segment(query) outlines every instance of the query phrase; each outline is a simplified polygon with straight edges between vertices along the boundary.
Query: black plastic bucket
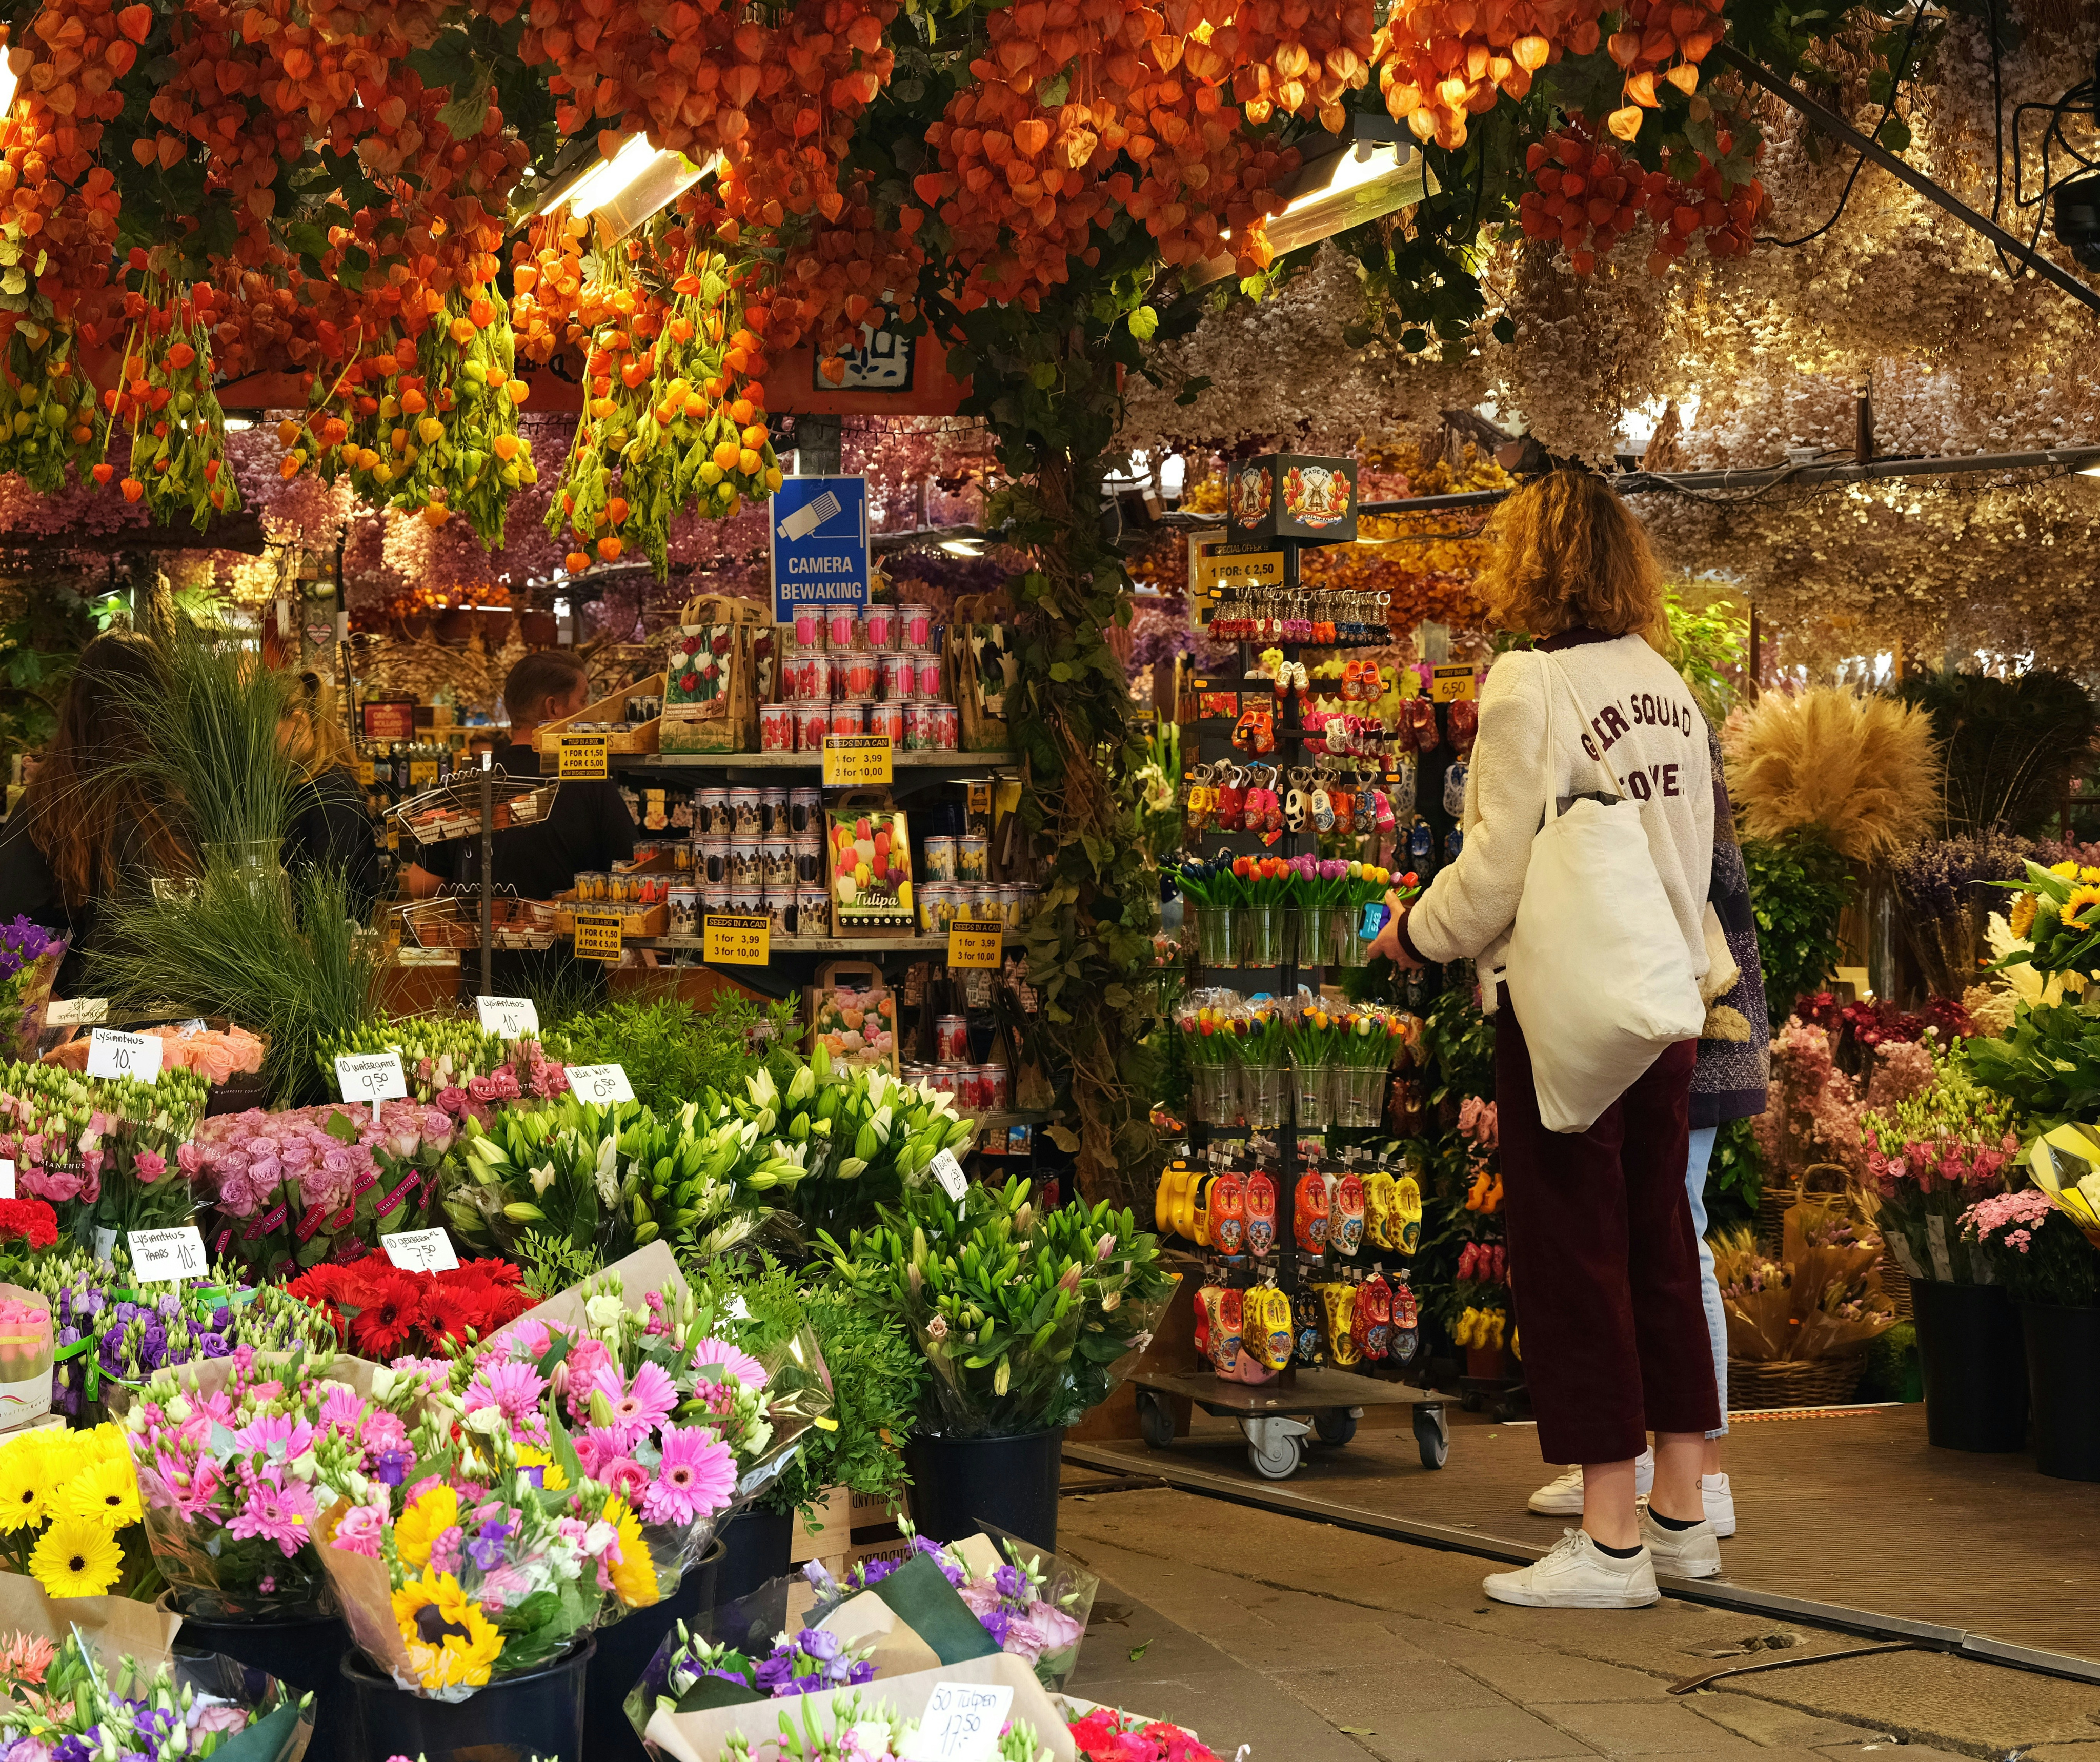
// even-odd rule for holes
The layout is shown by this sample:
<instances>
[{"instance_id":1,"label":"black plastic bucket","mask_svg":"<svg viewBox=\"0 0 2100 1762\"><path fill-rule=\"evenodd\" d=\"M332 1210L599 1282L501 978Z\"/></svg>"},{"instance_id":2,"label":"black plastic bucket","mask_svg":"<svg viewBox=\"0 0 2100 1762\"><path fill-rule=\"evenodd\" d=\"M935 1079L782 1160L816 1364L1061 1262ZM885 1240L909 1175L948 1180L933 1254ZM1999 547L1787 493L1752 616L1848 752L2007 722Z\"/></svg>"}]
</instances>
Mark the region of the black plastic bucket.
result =
<instances>
[{"instance_id":1,"label":"black plastic bucket","mask_svg":"<svg viewBox=\"0 0 2100 1762\"><path fill-rule=\"evenodd\" d=\"M305 1754L309 1762L355 1762L352 1755L340 1746L346 1699L338 1666L353 1645L346 1623L341 1616L241 1620L203 1618L185 1613L175 1644L176 1650L215 1654L234 1660L249 1671L267 1674L293 1691L311 1691L314 1696L312 1735ZM250 1688L251 1695L260 1691L258 1683Z\"/></svg>"},{"instance_id":2,"label":"black plastic bucket","mask_svg":"<svg viewBox=\"0 0 2100 1762\"><path fill-rule=\"evenodd\" d=\"M989 1523L1048 1550L1056 1547L1063 1428L1016 1437L957 1439L917 1436L907 1440L904 1454L912 1480L909 1496L912 1522L920 1533L945 1542L974 1535Z\"/></svg>"},{"instance_id":3,"label":"black plastic bucket","mask_svg":"<svg viewBox=\"0 0 2100 1762\"><path fill-rule=\"evenodd\" d=\"M455 1704L425 1698L399 1688L357 1651L345 1656L339 1668L346 1683L349 1716L344 1734L352 1762L381 1762L396 1755L443 1762L585 1762L585 1680L596 1645L588 1636L556 1660L535 1672L499 1680Z\"/></svg>"},{"instance_id":4,"label":"black plastic bucket","mask_svg":"<svg viewBox=\"0 0 2100 1762\"><path fill-rule=\"evenodd\" d=\"M2024 1304L2020 1306L2033 1412L2036 1465L2045 1475L2085 1482L2100 1481L2100 1308L2067 1308Z\"/></svg>"},{"instance_id":5,"label":"black plastic bucket","mask_svg":"<svg viewBox=\"0 0 2100 1762\"><path fill-rule=\"evenodd\" d=\"M588 1667L585 1728L586 1748L593 1762L645 1762L647 1753L624 1711L624 1698L641 1679L660 1645L681 1619L688 1623L718 1603L717 1575L727 1549L718 1537L671 1597L595 1632L596 1651Z\"/></svg>"},{"instance_id":6,"label":"black plastic bucket","mask_svg":"<svg viewBox=\"0 0 2100 1762\"><path fill-rule=\"evenodd\" d=\"M2027 1438L2028 1384L2019 1316L2001 1285L1912 1280L1911 1292L1920 1355L1929 1442L1934 1446L1965 1451L1997 1453L2024 1451Z\"/></svg>"},{"instance_id":7,"label":"black plastic bucket","mask_svg":"<svg viewBox=\"0 0 2100 1762\"><path fill-rule=\"evenodd\" d=\"M748 1508L726 1526L720 1539L726 1552L717 1569L714 1602L717 1605L739 1600L766 1583L790 1572L794 1513L775 1514Z\"/></svg>"}]
</instances>

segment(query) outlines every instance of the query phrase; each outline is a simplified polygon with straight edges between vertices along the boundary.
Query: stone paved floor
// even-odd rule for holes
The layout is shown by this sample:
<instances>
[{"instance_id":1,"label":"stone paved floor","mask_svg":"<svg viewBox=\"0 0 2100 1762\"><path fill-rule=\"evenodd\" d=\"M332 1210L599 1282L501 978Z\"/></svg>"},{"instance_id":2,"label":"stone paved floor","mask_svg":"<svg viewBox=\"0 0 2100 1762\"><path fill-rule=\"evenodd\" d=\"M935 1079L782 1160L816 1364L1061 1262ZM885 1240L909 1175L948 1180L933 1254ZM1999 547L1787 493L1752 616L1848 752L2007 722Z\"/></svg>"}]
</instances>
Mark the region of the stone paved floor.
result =
<instances>
[{"instance_id":1,"label":"stone paved floor","mask_svg":"<svg viewBox=\"0 0 2100 1762\"><path fill-rule=\"evenodd\" d=\"M1661 1762L1740 1756L1813 1762L1901 1750L1907 1759L1956 1755L2007 1762L2100 1762L2100 1687L1937 1654L1906 1652L1774 1671L1675 1698L1670 1682L1721 1665L1874 1643L1675 1601L1630 1613L1526 1610L1487 1602L1479 1584L1491 1562L1158 1488L1084 1493L1068 1487L1060 1513L1060 1550L1083 1561L1105 1580L1071 1693L1186 1725L1229 1761L1237 1745L1251 1745L1251 1762L1548 1762L1548 1759L1630 1756ZM1723 1659L1710 1655L1776 1633L1793 1635L1796 1646Z\"/></svg>"}]
</instances>

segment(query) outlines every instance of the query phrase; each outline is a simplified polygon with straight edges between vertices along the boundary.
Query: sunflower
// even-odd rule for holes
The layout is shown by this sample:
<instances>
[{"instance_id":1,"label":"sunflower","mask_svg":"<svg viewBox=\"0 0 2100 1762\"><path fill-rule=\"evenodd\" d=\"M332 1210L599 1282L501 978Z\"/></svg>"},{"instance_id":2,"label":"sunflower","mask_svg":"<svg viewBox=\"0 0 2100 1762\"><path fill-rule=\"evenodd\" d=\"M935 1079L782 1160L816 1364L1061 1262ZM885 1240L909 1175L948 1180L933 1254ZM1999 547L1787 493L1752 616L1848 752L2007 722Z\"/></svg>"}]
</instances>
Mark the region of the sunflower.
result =
<instances>
[{"instance_id":1,"label":"sunflower","mask_svg":"<svg viewBox=\"0 0 2100 1762\"><path fill-rule=\"evenodd\" d=\"M420 1579L409 1580L392 1594L392 1606L410 1665L426 1689L485 1686L502 1649L502 1635L452 1575L426 1571Z\"/></svg>"},{"instance_id":2,"label":"sunflower","mask_svg":"<svg viewBox=\"0 0 2100 1762\"><path fill-rule=\"evenodd\" d=\"M134 1469L128 1459L104 1458L73 1476L57 1489L50 1502L54 1515L61 1518L94 1518L113 1529L140 1522L140 1504Z\"/></svg>"},{"instance_id":3,"label":"sunflower","mask_svg":"<svg viewBox=\"0 0 2100 1762\"><path fill-rule=\"evenodd\" d=\"M637 1514L617 1495L607 1502L602 1517L616 1530L622 1559L610 1568L614 1592L629 1609L646 1607L658 1601L660 1595L657 1576Z\"/></svg>"},{"instance_id":4,"label":"sunflower","mask_svg":"<svg viewBox=\"0 0 2100 1762\"><path fill-rule=\"evenodd\" d=\"M2014 937L2024 940L2030 936L2036 914L2038 904L2037 896L2032 892L2023 892L2015 896L2009 916L2008 927Z\"/></svg>"},{"instance_id":5,"label":"sunflower","mask_svg":"<svg viewBox=\"0 0 2100 1762\"><path fill-rule=\"evenodd\" d=\"M31 1552L31 1571L47 1593L57 1598L106 1594L122 1575L123 1551L107 1525L92 1518L62 1518L55 1522Z\"/></svg>"},{"instance_id":6,"label":"sunflower","mask_svg":"<svg viewBox=\"0 0 2100 1762\"><path fill-rule=\"evenodd\" d=\"M2080 886L2073 889L2059 911L2060 921L2065 929L2083 932L2093 927L2089 915L2090 908L2100 905L2100 887Z\"/></svg>"},{"instance_id":7,"label":"sunflower","mask_svg":"<svg viewBox=\"0 0 2100 1762\"><path fill-rule=\"evenodd\" d=\"M426 1490L404 1510L395 1527L398 1557L407 1566L424 1566L429 1563L433 1546L439 1536L458 1522L458 1497L450 1486L439 1485Z\"/></svg>"}]
</instances>

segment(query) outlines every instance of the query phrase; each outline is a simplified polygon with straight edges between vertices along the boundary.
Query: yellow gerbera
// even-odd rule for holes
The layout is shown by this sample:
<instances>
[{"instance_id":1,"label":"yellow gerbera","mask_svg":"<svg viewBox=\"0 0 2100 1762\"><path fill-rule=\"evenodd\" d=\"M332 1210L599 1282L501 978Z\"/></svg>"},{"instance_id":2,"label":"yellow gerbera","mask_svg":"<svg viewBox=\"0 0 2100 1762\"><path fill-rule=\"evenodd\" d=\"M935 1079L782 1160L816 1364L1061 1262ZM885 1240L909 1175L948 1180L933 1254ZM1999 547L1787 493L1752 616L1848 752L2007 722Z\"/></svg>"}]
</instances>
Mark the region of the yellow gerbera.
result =
<instances>
[{"instance_id":1,"label":"yellow gerbera","mask_svg":"<svg viewBox=\"0 0 2100 1762\"><path fill-rule=\"evenodd\" d=\"M93 1518L58 1518L38 1540L29 1558L32 1572L47 1593L57 1598L106 1594L122 1575L123 1553L108 1526Z\"/></svg>"},{"instance_id":2,"label":"yellow gerbera","mask_svg":"<svg viewBox=\"0 0 2100 1762\"><path fill-rule=\"evenodd\" d=\"M61 1518L92 1518L114 1529L139 1522L142 1513L134 1469L128 1459L104 1459L74 1476L56 1489L50 1502L54 1515Z\"/></svg>"},{"instance_id":3,"label":"yellow gerbera","mask_svg":"<svg viewBox=\"0 0 2100 1762\"><path fill-rule=\"evenodd\" d=\"M0 1451L0 1530L12 1531L40 1523L47 1514L44 1495L48 1482L46 1453L38 1440L40 1434L32 1432Z\"/></svg>"},{"instance_id":4,"label":"yellow gerbera","mask_svg":"<svg viewBox=\"0 0 2100 1762\"><path fill-rule=\"evenodd\" d=\"M428 1565L434 1544L444 1531L457 1525L459 1500L451 1487L441 1484L425 1491L403 1512L395 1527L398 1557L407 1565L422 1566Z\"/></svg>"},{"instance_id":5,"label":"yellow gerbera","mask_svg":"<svg viewBox=\"0 0 2100 1762\"><path fill-rule=\"evenodd\" d=\"M2060 920L2066 929L2082 931L2090 928L2091 924L2087 915L2093 906L2100 905L2100 887L2081 886L2073 889L2060 911Z\"/></svg>"},{"instance_id":6,"label":"yellow gerbera","mask_svg":"<svg viewBox=\"0 0 2100 1762\"><path fill-rule=\"evenodd\" d=\"M602 1513L604 1520L615 1527L622 1559L610 1568L615 1592L629 1609L645 1607L659 1601L660 1593L656 1574L638 1515L617 1495L607 1501Z\"/></svg>"},{"instance_id":7,"label":"yellow gerbera","mask_svg":"<svg viewBox=\"0 0 2100 1762\"><path fill-rule=\"evenodd\" d=\"M534 1446L521 1445L515 1451L518 1466L523 1469L538 1469L541 1470L539 1484L543 1490L551 1491L566 1491L569 1486L565 1472L555 1461L549 1451Z\"/></svg>"}]
</instances>

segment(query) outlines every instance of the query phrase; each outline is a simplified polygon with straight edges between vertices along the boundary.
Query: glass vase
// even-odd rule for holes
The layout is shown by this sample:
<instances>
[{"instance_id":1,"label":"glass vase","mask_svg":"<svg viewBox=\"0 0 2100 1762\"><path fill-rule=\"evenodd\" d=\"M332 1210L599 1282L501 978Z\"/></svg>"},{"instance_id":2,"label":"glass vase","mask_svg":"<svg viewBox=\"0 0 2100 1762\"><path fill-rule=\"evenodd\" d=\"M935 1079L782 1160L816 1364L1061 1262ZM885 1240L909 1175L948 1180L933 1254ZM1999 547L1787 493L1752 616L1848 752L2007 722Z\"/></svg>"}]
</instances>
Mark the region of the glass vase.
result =
<instances>
[{"instance_id":1,"label":"glass vase","mask_svg":"<svg viewBox=\"0 0 2100 1762\"><path fill-rule=\"evenodd\" d=\"M1335 908L1330 916L1329 941L1335 965L1344 968L1359 968L1365 965L1368 940L1360 936L1361 909L1351 905Z\"/></svg>"},{"instance_id":2,"label":"glass vase","mask_svg":"<svg viewBox=\"0 0 2100 1762\"><path fill-rule=\"evenodd\" d=\"M1246 1124L1251 1130L1274 1130L1282 1124L1286 1068L1273 1064L1250 1064L1241 1066L1241 1103Z\"/></svg>"},{"instance_id":3,"label":"glass vase","mask_svg":"<svg viewBox=\"0 0 2100 1762\"><path fill-rule=\"evenodd\" d=\"M1292 963L1301 968L1322 967L1330 963L1331 957L1328 944L1330 922L1328 909L1322 905L1295 908L1288 914L1286 935L1287 957Z\"/></svg>"},{"instance_id":4,"label":"glass vase","mask_svg":"<svg viewBox=\"0 0 2100 1762\"><path fill-rule=\"evenodd\" d=\"M1195 1122L1214 1126L1230 1124L1236 1110L1233 1099L1230 1068L1223 1064L1197 1064L1192 1066L1192 1112Z\"/></svg>"},{"instance_id":5,"label":"glass vase","mask_svg":"<svg viewBox=\"0 0 2100 1762\"><path fill-rule=\"evenodd\" d=\"M1243 965L1251 968L1273 968L1281 966L1283 958L1283 936L1286 914L1282 907L1272 905L1242 907L1238 914L1242 924L1242 936L1244 946Z\"/></svg>"},{"instance_id":6,"label":"glass vase","mask_svg":"<svg viewBox=\"0 0 2100 1762\"><path fill-rule=\"evenodd\" d=\"M1197 914L1199 961L1207 968L1234 968L1240 964L1238 945L1238 926L1236 911L1232 907L1198 907Z\"/></svg>"},{"instance_id":7,"label":"glass vase","mask_svg":"<svg viewBox=\"0 0 2100 1762\"><path fill-rule=\"evenodd\" d=\"M1326 1129L1332 1122L1332 1068L1326 1065L1294 1064L1291 1072L1296 1125L1300 1129L1317 1130Z\"/></svg>"}]
</instances>

